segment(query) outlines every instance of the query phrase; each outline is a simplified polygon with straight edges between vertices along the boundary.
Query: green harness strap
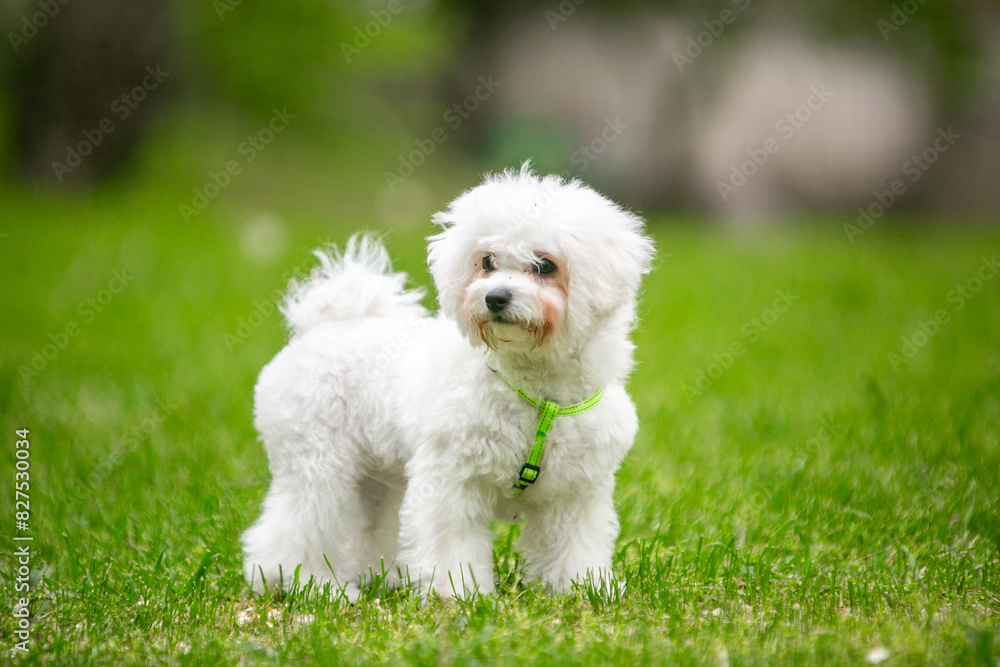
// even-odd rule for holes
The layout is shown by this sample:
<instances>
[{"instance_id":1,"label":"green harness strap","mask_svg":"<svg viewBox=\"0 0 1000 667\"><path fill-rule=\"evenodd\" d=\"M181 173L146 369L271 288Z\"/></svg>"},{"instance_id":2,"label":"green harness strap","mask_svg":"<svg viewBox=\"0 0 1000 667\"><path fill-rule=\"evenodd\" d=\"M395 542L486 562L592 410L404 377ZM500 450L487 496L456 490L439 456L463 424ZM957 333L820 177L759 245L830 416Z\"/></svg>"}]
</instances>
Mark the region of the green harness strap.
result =
<instances>
[{"instance_id":1,"label":"green harness strap","mask_svg":"<svg viewBox=\"0 0 1000 667\"><path fill-rule=\"evenodd\" d=\"M540 463L543 453L546 439L554 421L557 416L570 416L582 413L594 407L601 400L603 391L599 389L587 399L581 402L566 406L550 401L537 400L530 397L521 389L515 389L510 383L493 365L488 363L489 368L501 378L512 389L527 402L540 410L540 415L533 446L514 486L516 498L529 485L536 481L540 472Z\"/></svg>"}]
</instances>

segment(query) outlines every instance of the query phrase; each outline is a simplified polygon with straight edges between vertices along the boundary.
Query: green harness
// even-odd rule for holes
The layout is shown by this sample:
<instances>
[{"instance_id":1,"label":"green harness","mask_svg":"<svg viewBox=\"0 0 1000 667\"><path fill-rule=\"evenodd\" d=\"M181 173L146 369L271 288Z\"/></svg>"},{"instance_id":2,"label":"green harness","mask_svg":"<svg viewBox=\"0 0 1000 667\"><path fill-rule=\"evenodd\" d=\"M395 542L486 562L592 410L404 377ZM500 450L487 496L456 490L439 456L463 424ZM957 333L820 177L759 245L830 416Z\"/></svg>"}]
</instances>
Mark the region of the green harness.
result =
<instances>
[{"instance_id":1,"label":"green harness","mask_svg":"<svg viewBox=\"0 0 1000 667\"><path fill-rule=\"evenodd\" d=\"M570 405L564 406L552 401L537 400L530 397L522 390L514 387L492 364L488 362L488 367L522 398L540 411L540 415L533 446L514 486L515 490L514 498L519 496L523 490L536 481L540 472L540 463L543 453L546 439L556 417L577 415L591 409L601 400L603 391L599 389L592 395L584 401Z\"/></svg>"}]
</instances>

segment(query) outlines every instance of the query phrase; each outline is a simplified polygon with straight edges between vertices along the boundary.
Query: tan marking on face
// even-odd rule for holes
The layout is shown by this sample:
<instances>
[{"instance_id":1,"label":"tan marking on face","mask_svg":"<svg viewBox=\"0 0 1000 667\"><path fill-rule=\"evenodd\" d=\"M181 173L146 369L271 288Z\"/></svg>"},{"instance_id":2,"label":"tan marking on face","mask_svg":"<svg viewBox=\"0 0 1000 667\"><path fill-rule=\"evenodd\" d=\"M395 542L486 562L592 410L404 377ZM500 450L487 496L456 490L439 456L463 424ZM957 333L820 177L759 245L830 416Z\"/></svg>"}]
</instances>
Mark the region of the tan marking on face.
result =
<instances>
[{"instance_id":1,"label":"tan marking on face","mask_svg":"<svg viewBox=\"0 0 1000 667\"><path fill-rule=\"evenodd\" d=\"M467 288L480 277L474 276L466 286L465 296L462 309L463 316L466 322L467 329L476 333L481 340L491 349L496 350L496 342L493 337L491 329L487 320L480 319L474 316L472 310L473 295Z\"/></svg>"},{"instance_id":2,"label":"tan marking on face","mask_svg":"<svg viewBox=\"0 0 1000 667\"><path fill-rule=\"evenodd\" d=\"M568 304L569 292L569 276L564 264L559 258L547 253L539 254L539 259L548 259L556 265L556 271L548 275L534 274L540 288L545 287L555 289L560 293L563 304ZM556 332L562 319L564 310L557 301L539 295L539 302L542 308L544 324L535 328L536 343L535 347L541 345L548 337Z\"/></svg>"},{"instance_id":3,"label":"tan marking on face","mask_svg":"<svg viewBox=\"0 0 1000 667\"><path fill-rule=\"evenodd\" d=\"M558 328L561 318L562 310L557 303L549 299L542 297L539 300L543 314L543 323L539 326L533 327L532 331L535 337L535 347L542 345L549 336L555 333Z\"/></svg>"}]
</instances>

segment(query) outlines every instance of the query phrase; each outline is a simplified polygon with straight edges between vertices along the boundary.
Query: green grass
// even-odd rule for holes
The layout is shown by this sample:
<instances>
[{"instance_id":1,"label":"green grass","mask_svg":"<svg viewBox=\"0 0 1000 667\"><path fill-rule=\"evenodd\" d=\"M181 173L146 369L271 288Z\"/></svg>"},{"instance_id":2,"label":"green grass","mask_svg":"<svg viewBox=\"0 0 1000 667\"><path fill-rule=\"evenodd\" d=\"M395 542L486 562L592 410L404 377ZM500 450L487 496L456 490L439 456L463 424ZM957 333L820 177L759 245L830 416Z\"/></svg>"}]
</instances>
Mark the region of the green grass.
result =
<instances>
[{"instance_id":1,"label":"green grass","mask_svg":"<svg viewBox=\"0 0 1000 667\"><path fill-rule=\"evenodd\" d=\"M1000 278L992 278L959 311L948 296L1000 248L997 231L874 228L850 245L837 223L743 235L662 221L651 225L661 254L647 284L632 390L642 423L637 441L619 474L616 498L623 525L614 567L628 587L621 600L604 600L585 590L553 599L522 583L506 526L497 526L498 594L467 603L417 605L405 591L381 591L352 606L303 592L278 601L252 596L242 580L239 535L256 517L268 480L266 458L251 426L251 391L257 372L284 343L283 325L267 304L291 274L311 267L307 249L374 225L369 221L296 221L275 263L256 263L240 252L243 227L209 211L196 225L181 225L174 200L134 198L114 206L11 196L0 246L0 405L4 551L0 625L4 662L15 641L13 512L15 428L30 428L32 575L30 662L215 664L376 662L467 664L863 664L869 649L885 647L889 664L996 665L1000 655L1000 435ZM398 266L425 285L423 226L389 231L385 237ZM907 361L894 369L889 357L942 308L949 320ZM21 368L72 323L80 329L38 374L23 379ZM124 268L132 277L99 313L86 304Z\"/></svg>"}]
</instances>

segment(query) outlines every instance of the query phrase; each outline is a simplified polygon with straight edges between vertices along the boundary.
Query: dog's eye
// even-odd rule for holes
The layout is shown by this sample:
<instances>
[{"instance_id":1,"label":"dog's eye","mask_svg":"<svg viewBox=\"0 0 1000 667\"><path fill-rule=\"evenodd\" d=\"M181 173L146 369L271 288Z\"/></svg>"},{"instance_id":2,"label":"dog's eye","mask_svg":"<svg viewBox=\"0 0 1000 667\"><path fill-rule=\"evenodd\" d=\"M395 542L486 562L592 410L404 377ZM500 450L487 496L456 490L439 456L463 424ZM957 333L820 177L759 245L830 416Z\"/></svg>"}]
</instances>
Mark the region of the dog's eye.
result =
<instances>
[{"instance_id":1,"label":"dog's eye","mask_svg":"<svg viewBox=\"0 0 1000 667\"><path fill-rule=\"evenodd\" d=\"M540 258L533 266L534 272L540 275L550 275L556 272L557 268L556 264L551 260L547 258Z\"/></svg>"},{"instance_id":2,"label":"dog's eye","mask_svg":"<svg viewBox=\"0 0 1000 667\"><path fill-rule=\"evenodd\" d=\"M482 258L482 267L484 271L488 273L494 271L496 268L492 257L488 255Z\"/></svg>"}]
</instances>

